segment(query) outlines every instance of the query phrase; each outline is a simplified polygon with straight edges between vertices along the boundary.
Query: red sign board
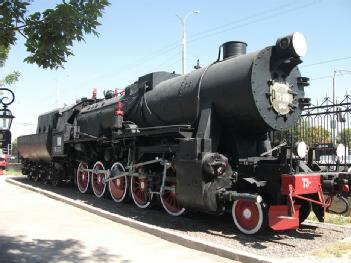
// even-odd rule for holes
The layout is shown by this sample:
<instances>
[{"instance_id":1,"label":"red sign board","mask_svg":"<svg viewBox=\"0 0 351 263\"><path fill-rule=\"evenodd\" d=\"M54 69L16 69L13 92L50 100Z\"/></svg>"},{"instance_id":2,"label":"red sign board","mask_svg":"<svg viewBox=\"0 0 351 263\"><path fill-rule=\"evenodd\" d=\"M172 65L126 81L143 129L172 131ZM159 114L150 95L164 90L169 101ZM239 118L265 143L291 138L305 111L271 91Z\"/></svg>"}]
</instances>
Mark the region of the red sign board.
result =
<instances>
[{"instance_id":1,"label":"red sign board","mask_svg":"<svg viewBox=\"0 0 351 263\"><path fill-rule=\"evenodd\" d=\"M289 195L290 189L291 188L293 192L293 194L301 195L306 194L316 193L319 191L321 184L321 178L320 174L312 173L310 174L304 173L300 174L296 174L292 175L286 174L281 176L281 193L285 195Z\"/></svg>"}]
</instances>

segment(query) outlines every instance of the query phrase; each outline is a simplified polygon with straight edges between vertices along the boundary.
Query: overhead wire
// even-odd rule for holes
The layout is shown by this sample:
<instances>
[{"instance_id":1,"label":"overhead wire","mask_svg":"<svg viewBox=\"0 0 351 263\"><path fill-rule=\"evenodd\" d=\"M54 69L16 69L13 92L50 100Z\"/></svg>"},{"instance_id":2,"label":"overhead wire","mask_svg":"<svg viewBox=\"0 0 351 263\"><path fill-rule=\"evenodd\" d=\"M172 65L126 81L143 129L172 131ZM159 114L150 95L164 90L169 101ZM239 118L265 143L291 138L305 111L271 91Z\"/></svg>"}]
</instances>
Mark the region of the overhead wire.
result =
<instances>
[{"instance_id":1,"label":"overhead wire","mask_svg":"<svg viewBox=\"0 0 351 263\"><path fill-rule=\"evenodd\" d=\"M324 76L317 77L315 78L311 78L310 81L317 80L325 79L329 78L333 78L335 76L331 75L326 75ZM345 76L343 75L338 75L341 76Z\"/></svg>"},{"instance_id":2,"label":"overhead wire","mask_svg":"<svg viewBox=\"0 0 351 263\"><path fill-rule=\"evenodd\" d=\"M281 15L315 4L320 1L314 1L303 5L299 5L292 8L288 8L284 13L284 8L294 6L297 2L291 2L287 4L281 5L253 15L240 19L231 22L193 35L188 37L189 43L218 34L235 29L266 20ZM178 46L178 42L173 42L143 57L138 59L133 62L118 69L113 72L106 73L98 76L93 79L99 79L113 74L116 75L117 70L117 75L123 72L129 71L136 68L146 64L152 59L153 62L156 57L163 56L168 53L175 50ZM258 19L246 23L233 26L235 24L241 23L248 20L264 15L264 16ZM229 27L227 26L232 26L224 30L223 31L223 27ZM217 32L220 28L222 30Z\"/></svg>"},{"instance_id":3,"label":"overhead wire","mask_svg":"<svg viewBox=\"0 0 351 263\"><path fill-rule=\"evenodd\" d=\"M209 33L199 37L189 37L188 43L190 43L206 38L223 33L229 31L243 27L260 22L281 16L291 12L317 4L320 1L311 1L313 2L286 9L288 10L282 10L282 8L283 7L271 9L274 11L268 14L267 15L268 12L259 13L259 15L255 16L250 16L250 17L246 19L238 20L236 25L231 26L225 29L218 29L211 33ZM290 7L291 3L286 5ZM244 21L249 20L248 23ZM251 19L255 19L251 21L250 22ZM204 33L206 32L205 30Z\"/></svg>"},{"instance_id":4,"label":"overhead wire","mask_svg":"<svg viewBox=\"0 0 351 263\"><path fill-rule=\"evenodd\" d=\"M126 65L123 65L117 69L114 69L116 70L101 74L88 80L86 80L82 83L85 83L92 80L99 79L110 76L111 75L116 76L121 74L122 73L126 72L130 72L136 69L146 65L146 64L151 62L155 60L153 59L157 57L163 56L168 53L172 52L172 53L176 51L177 50L169 48L167 49L163 49L164 51L153 56L150 54L144 57L146 59L138 59ZM174 57L174 54L173 54L168 57ZM154 54L156 53L151 53Z\"/></svg>"},{"instance_id":5,"label":"overhead wire","mask_svg":"<svg viewBox=\"0 0 351 263\"><path fill-rule=\"evenodd\" d=\"M295 5L296 3L296 1L292 1L292 2L286 4L280 5L271 9L265 10L243 18L237 19L222 25L211 28L212 29L205 30L201 32L196 33L189 36L189 39L198 37L199 36L210 33L210 32L214 32L218 30L224 30L222 29L229 26L233 26L233 24L235 24L243 22L250 19L255 18L262 15L272 12L276 10L280 10L281 12L282 8L284 8L291 5Z\"/></svg>"},{"instance_id":6,"label":"overhead wire","mask_svg":"<svg viewBox=\"0 0 351 263\"><path fill-rule=\"evenodd\" d=\"M36 124L37 123L32 123L18 122L13 123L18 125L25 126L35 126Z\"/></svg>"},{"instance_id":7,"label":"overhead wire","mask_svg":"<svg viewBox=\"0 0 351 263\"><path fill-rule=\"evenodd\" d=\"M300 68L304 67L307 68L305 67L310 67L324 64L328 64L328 63L340 61L345 60L351 59L351 56L347 56L347 57L338 58L327 60L317 62L300 66Z\"/></svg>"},{"instance_id":8,"label":"overhead wire","mask_svg":"<svg viewBox=\"0 0 351 263\"><path fill-rule=\"evenodd\" d=\"M163 62L159 64L155 67L157 70L162 67L167 67L174 64L176 62L182 61L181 60L178 54L176 54L174 55Z\"/></svg>"},{"instance_id":9,"label":"overhead wire","mask_svg":"<svg viewBox=\"0 0 351 263\"><path fill-rule=\"evenodd\" d=\"M322 76L314 78L311 78L310 81L319 80L324 79L331 78L334 76L330 75L325 75L327 76Z\"/></svg>"}]
</instances>

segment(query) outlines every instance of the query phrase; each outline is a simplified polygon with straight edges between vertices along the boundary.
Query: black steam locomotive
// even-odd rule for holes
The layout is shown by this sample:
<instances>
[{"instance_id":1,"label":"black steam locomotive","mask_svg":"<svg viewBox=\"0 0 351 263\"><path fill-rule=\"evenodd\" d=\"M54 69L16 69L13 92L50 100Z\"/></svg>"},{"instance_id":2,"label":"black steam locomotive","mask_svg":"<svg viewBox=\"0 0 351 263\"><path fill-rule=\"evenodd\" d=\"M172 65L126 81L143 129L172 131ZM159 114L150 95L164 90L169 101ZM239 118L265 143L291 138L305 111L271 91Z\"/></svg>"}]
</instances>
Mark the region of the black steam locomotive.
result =
<instances>
[{"instance_id":1,"label":"black steam locomotive","mask_svg":"<svg viewBox=\"0 0 351 263\"><path fill-rule=\"evenodd\" d=\"M254 234L268 226L274 230L295 229L305 220L312 209L322 222L333 196L350 196L351 175L347 173L327 173L313 172L303 161L306 150L303 143L297 147L283 143L272 149L269 134L273 130L285 130L293 126L298 120L304 107L309 104L309 99L304 97L304 87L308 85L308 78L302 77L297 67L306 51L306 44L302 34L295 33L277 40L276 45L246 55L246 43L235 41L224 43L220 48L218 59L207 67L198 69L186 75L164 72L151 73L141 77L134 83L125 88L124 93L105 92L105 99L96 99L96 91L91 99L81 98L75 105L55 110L39 116L36 134L18 137L18 149L23 163L23 172L28 178L54 184L70 180L75 182L80 192L85 193L91 189L99 199L109 192L114 201L121 202L131 198L138 207L146 209L157 195L165 210L173 216L180 216L186 209L215 213L231 211L236 227L245 234Z\"/></svg>"}]
</instances>

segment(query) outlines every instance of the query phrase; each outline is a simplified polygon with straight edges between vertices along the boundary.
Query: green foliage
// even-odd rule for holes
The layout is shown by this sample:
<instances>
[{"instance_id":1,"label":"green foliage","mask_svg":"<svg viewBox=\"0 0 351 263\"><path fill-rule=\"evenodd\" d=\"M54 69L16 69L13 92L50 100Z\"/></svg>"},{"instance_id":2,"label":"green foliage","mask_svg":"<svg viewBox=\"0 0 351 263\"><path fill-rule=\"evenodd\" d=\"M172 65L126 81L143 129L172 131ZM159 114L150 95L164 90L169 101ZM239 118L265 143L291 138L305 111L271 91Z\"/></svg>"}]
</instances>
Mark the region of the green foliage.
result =
<instances>
[{"instance_id":1,"label":"green foliage","mask_svg":"<svg viewBox=\"0 0 351 263\"><path fill-rule=\"evenodd\" d=\"M20 76L20 72L16 71L14 71L14 72L7 75L4 79L0 81L0 84L5 84L10 85L17 81L18 81L18 80Z\"/></svg>"},{"instance_id":2,"label":"green foliage","mask_svg":"<svg viewBox=\"0 0 351 263\"><path fill-rule=\"evenodd\" d=\"M5 47L0 45L0 67L3 67L8 56L9 48L5 48Z\"/></svg>"},{"instance_id":3,"label":"green foliage","mask_svg":"<svg viewBox=\"0 0 351 263\"><path fill-rule=\"evenodd\" d=\"M9 46L14 44L17 39L16 37L17 25L22 23L24 20L24 16L27 10L27 7L30 3L30 1L12 0L4 0L0 5L0 45L4 46L5 48L9 48Z\"/></svg>"},{"instance_id":4,"label":"green foliage","mask_svg":"<svg viewBox=\"0 0 351 263\"><path fill-rule=\"evenodd\" d=\"M318 126L319 127L308 127L304 135L303 133L302 139L309 145L320 144L322 143L323 144L331 143L332 141L330 132L323 128Z\"/></svg>"},{"instance_id":5,"label":"green foliage","mask_svg":"<svg viewBox=\"0 0 351 263\"><path fill-rule=\"evenodd\" d=\"M351 217L349 216L334 214L326 213L325 216L325 223L329 223L339 225L346 225L351 226ZM310 214L307 219L309 220L318 222L318 220L314 213L310 213Z\"/></svg>"},{"instance_id":6,"label":"green foliage","mask_svg":"<svg viewBox=\"0 0 351 263\"><path fill-rule=\"evenodd\" d=\"M338 133L337 138L337 142L340 143L344 143L342 144L346 145L350 146L351 144L351 130L350 128L346 128L344 129L343 129Z\"/></svg>"},{"instance_id":7,"label":"green foliage","mask_svg":"<svg viewBox=\"0 0 351 263\"><path fill-rule=\"evenodd\" d=\"M319 126L312 126L306 121L301 119L299 123L293 128L290 131L290 135L288 139L290 143L291 135L294 142L300 141L304 141L305 143L309 145L320 144L324 144L331 143L332 140L330 132L324 128Z\"/></svg>"},{"instance_id":8,"label":"green foliage","mask_svg":"<svg viewBox=\"0 0 351 263\"><path fill-rule=\"evenodd\" d=\"M5 85L10 85L19 80L20 74L18 71L14 71L14 72L7 75L2 79L0 79L0 86ZM0 68L5 66L5 62L8 56L9 48L7 48L3 46L0 45Z\"/></svg>"},{"instance_id":9,"label":"green foliage","mask_svg":"<svg viewBox=\"0 0 351 263\"><path fill-rule=\"evenodd\" d=\"M84 41L84 34L90 34L99 35L96 29L100 24L97 20L102 16L104 8L110 4L107 0L76 0L64 1L52 9L48 9L42 12L36 12L27 16L27 9L31 1L11 0L5 0L0 6L0 44L7 48L15 43L16 39L16 33L18 32L26 38L25 46L30 55L24 60L29 63L34 63L44 68L55 68L63 67L62 63L66 62L66 58L73 55L71 48L74 41Z\"/></svg>"},{"instance_id":10,"label":"green foliage","mask_svg":"<svg viewBox=\"0 0 351 263\"><path fill-rule=\"evenodd\" d=\"M343 241L340 241L332 243L330 243L322 247L313 250L311 254L316 257L319 258L329 259L329 261L322 261L327 262L348 262L350 261L346 258L351 258L351 242L347 240ZM335 259L338 258L337 260Z\"/></svg>"}]
</instances>

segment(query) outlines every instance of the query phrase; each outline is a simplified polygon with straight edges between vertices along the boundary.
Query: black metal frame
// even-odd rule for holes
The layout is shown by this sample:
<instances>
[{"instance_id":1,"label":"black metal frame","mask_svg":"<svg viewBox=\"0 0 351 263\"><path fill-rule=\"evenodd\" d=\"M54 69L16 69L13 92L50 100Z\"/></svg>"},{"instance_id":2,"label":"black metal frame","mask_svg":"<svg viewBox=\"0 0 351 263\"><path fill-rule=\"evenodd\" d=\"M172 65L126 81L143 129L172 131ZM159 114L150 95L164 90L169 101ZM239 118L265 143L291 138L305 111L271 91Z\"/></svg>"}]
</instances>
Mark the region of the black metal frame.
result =
<instances>
[{"instance_id":1,"label":"black metal frame","mask_svg":"<svg viewBox=\"0 0 351 263\"><path fill-rule=\"evenodd\" d=\"M308 162L317 164L325 170L344 170L351 167L350 150L351 132L350 128L351 106L351 95L346 94L340 103L333 103L329 97L325 97L321 104L313 105L305 108L298 123L294 127L287 131L281 132L272 132L272 138L273 146L276 146L284 140L288 142L288 145L293 146L299 141L305 141L309 146ZM341 142L345 147L344 157L338 158L336 154L336 148Z\"/></svg>"}]
</instances>

